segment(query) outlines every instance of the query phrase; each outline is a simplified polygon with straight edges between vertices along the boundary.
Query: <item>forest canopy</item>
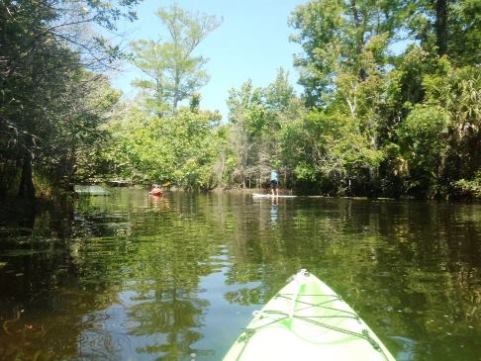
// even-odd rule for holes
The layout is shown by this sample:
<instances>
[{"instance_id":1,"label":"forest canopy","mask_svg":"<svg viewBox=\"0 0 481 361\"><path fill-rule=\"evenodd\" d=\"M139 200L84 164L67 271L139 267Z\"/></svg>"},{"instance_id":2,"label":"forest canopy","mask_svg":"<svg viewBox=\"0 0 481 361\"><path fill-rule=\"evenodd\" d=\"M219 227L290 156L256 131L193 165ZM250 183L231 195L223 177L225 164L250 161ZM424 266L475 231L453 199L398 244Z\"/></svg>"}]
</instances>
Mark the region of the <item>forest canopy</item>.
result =
<instances>
[{"instance_id":1,"label":"forest canopy","mask_svg":"<svg viewBox=\"0 0 481 361\"><path fill-rule=\"evenodd\" d=\"M157 13L159 25L170 35L156 41L139 39L131 43L127 59L144 74L133 83L140 90L134 100L125 100L110 86L102 66L119 58L119 49L97 36L87 39L79 35L79 25L112 27L121 15L133 19L135 1L122 1L121 6L109 9L96 2L89 5L86 11L72 3L72 16L61 15L52 7L43 7L30 1L12 2L1 0L1 30L5 45L0 58L2 90L0 114L0 194L33 195L33 181L67 187L76 182L116 179L127 179L135 183L163 183L189 190L238 187L251 188L265 186L271 169L280 171L281 186L301 193L380 197L412 196L422 198L481 197L481 0L351 1L311 0L297 7L287 20L292 30L291 40L303 49L293 59L303 91L297 95L290 81L296 75L280 69L270 84L258 87L249 79L225 96L230 114L223 121L219 113L202 107L202 90L209 78L205 66L208 60L199 52L198 45L213 31L222 31L222 21L214 16L188 11L176 6L160 8Z\"/></svg>"}]
</instances>

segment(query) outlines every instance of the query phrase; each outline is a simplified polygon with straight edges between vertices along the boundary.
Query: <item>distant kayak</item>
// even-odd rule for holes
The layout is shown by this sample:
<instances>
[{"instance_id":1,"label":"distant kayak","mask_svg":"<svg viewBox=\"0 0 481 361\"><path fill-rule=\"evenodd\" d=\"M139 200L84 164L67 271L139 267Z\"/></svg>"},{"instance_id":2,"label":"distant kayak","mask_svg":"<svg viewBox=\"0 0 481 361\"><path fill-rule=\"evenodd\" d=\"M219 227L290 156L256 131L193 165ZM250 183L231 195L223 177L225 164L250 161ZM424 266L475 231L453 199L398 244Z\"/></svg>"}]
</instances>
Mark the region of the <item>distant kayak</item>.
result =
<instances>
[{"instance_id":1,"label":"distant kayak","mask_svg":"<svg viewBox=\"0 0 481 361\"><path fill-rule=\"evenodd\" d=\"M238 338L224 357L223 361L262 361L266 360L285 361L289 360L312 361L328 360L333 361L395 361L395 359L371 329L360 318L351 307L340 298L331 288L314 276L302 270L265 305L260 311L254 313L254 317L245 330Z\"/></svg>"},{"instance_id":2,"label":"distant kayak","mask_svg":"<svg viewBox=\"0 0 481 361\"><path fill-rule=\"evenodd\" d=\"M255 198L293 198L298 197L295 195L280 195L276 196L271 194L264 194L256 193L252 193L252 196Z\"/></svg>"}]
</instances>

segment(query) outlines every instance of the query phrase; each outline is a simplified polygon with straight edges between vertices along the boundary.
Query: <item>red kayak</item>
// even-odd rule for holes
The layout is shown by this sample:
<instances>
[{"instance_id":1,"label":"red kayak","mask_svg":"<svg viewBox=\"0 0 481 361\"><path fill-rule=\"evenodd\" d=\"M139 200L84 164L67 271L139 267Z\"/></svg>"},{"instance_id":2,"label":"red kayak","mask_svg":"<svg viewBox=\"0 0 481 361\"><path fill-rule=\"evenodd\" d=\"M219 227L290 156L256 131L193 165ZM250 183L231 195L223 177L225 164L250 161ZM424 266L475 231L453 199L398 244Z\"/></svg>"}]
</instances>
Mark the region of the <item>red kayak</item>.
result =
<instances>
[{"instance_id":1,"label":"red kayak","mask_svg":"<svg viewBox=\"0 0 481 361\"><path fill-rule=\"evenodd\" d=\"M163 194L162 189L158 188L154 188L148 193L155 196L159 196Z\"/></svg>"}]
</instances>

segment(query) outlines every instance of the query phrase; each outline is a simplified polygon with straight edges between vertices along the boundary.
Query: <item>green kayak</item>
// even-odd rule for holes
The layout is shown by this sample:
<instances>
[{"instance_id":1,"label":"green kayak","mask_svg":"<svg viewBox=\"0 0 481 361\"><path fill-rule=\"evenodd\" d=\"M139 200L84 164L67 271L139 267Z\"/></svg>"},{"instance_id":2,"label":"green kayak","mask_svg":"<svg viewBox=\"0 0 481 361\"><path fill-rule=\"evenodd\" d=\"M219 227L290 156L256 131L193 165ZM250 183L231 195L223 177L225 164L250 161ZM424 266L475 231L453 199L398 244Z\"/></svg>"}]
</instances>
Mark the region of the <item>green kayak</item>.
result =
<instances>
[{"instance_id":1,"label":"green kayak","mask_svg":"<svg viewBox=\"0 0 481 361\"><path fill-rule=\"evenodd\" d=\"M305 360L352 361L396 361L380 340L347 303L343 301L332 289L313 275L302 269L259 311L254 313L254 317L245 330L238 338L224 357L224 361L262 361Z\"/></svg>"}]
</instances>

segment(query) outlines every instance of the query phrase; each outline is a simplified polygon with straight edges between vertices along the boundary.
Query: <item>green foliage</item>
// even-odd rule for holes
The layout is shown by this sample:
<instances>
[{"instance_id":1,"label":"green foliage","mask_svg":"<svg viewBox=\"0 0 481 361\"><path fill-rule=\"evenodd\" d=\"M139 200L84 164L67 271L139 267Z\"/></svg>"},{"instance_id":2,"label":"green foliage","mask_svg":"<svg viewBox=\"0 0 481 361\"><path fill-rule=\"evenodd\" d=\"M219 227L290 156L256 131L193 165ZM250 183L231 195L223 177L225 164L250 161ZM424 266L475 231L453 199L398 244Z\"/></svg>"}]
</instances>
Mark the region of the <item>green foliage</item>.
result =
<instances>
[{"instance_id":1,"label":"green foliage","mask_svg":"<svg viewBox=\"0 0 481 361\"><path fill-rule=\"evenodd\" d=\"M220 21L213 16L193 14L174 5L167 9L161 9L156 13L167 29L170 37L168 41L139 40L131 43L133 54L131 58L134 65L138 67L144 74L148 76L148 80L142 79L134 81L134 85L142 89L148 90L157 104L168 104L171 110L175 112L179 103L189 98L208 82L208 76L204 69L207 59L201 56L197 56L193 53L203 39L220 25Z\"/></svg>"},{"instance_id":2,"label":"green foliage","mask_svg":"<svg viewBox=\"0 0 481 361\"><path fill-rule=\"evenodd\" d=\"M460 178L471 179L479 168L481 163L481 154L479 150L481 145L481 110L480 106L481 98L481 79L479 67L468 66L459 68L454 67L444 60L445 65L442 72L425 77L424 83L427 95L427 102L443 108L449 114L450 120L446 142L447 152L444 172L447 184Z\"/></svg>"},{"instance_id":3,"label":"green foliage","mask_svg":"<svg viewBox=\"0 0 481 361\"><path fill-rule=\"evenodd\" d=\"M447 55L452 62L458 66L479 64L480 50L479 45L481 37L481 2L478 0L459 0L455 1L439 0L434 1L428 0L416 0L407 3L406 10L406 23L412 35L421 43L422 47L432 53L440 56Z\"/></svg>"},{"instance_id":4,"label":"green foliage","mask_svg":"<svg viewBox=\"0 0 481 361\"><path fill-rule=\"evenodd\" d=\"M318 182L322 191L332 194L350 193L355 188L366 182L370 182L370 177L379 164L382 158L382 152L372 148L366 138L360 134L356 123L346 115L339 113L328 114L320 111L313 111L305 116L301 121L295 122L286 129L283 146L287 160L293 169L299 187L312 188L313 183Z\"/></svg>"},{"instance_id":5,"label":"green foliage","mask_svg":"<svg viewBox=\"0 0 481 361\"><path fill-rule=\"evenodd\" d=\"M283 69L279 69L276 79L265 88L255 88L250 80L246 82L238 89L231 89L227 103L230 111L229 116L230 123L229 125L231 141L233 152L237 156L238 164L234 171L234 179L243 186L253 186L260 187L268 181L268 177L272 168L281 168L285 179L287 180L287 173L292 172L291 159L285 156L284 147L282 138L292 122L303 114L304 108L294 92L293 87L289 84L288 75Z\"/></svg>"},{"instance_id":6,"label":"green foliage","mask_svg":"<svg viewBox=\"0 0 481 361\"><path fill-rule=\"evenodd\" d=\"M449 123L449 116L445 110L436 106L417 105L409 115L400 130L400 139L404 156L408 163L410 178L408 182L408 190L415 192L423 192L428 191L434 186L440 175L440 169L446 145L447 128Z\"/></svg>"},{"instance_id":7,"label":"green foliage","mask_svg":"<svg viewBox=\"0 0 481 361\"><path fill-rule=\"evenodd\" d=\"M404 193L427 197L445 195L452 190L458 179L475 179L475 173L481 165L480 69L475 58L479 51L480 22L477 10L481 3L477 0L455 1L401 1L369 2L311 0L295 9L289 22L297 32L291 38L303 47L304 54L294 60L301 73L300 82L304 87L304 99L307 105L318 110L292 122L283 131L282 153L291 156L291 168L296 170L297 181L306 182L324 192L363 195L390 195L399 196ZM400 40L408 40L408 47L396 57L391 52L391 46Z\"/></svg>"},{"instance_id":8,"label":"green foliage","mask_svg":"<svg viewBox=\"0 0 481 361\"><path fill-rule=\"evenodd\" d=\"M216 17L191 13L174 5L167 9L160 9L157 13L167 31L169 37L168 41L156 41L138 40L131 44L133 52L131 60L148 78L135 81L135 85L146 91L133 106L120 112L110 126L109 130L112 136L111 146L106 157L111 166L110 171L111 176L120 176L129 178L135 181L146 182L168 183L187 190L208 190L216 186L222 185L231 172L229 166L232 162L226 143L226 132L219 126L220 114L201 110L200 106L201 94L197 91L208 82L208 76L204 69L206 59L193 53L203 39L221 24ZM185 100L190 100L189 106L178 109L178 105Z\"/></svg>"},{"instance_id":9,"label":"green foliage","mask_svg":"<svg viewBox=\"0 0 481 361\"><path fill-rule=\"evenodd\" d=\"M280 170L282 186L316 193L399 196L403 194L427 197L453 195L479 196L479 172L481 160L481 72L479 67L481 30L480 0L350 1L311 0L296 8L289 21L296 33L291 38L305 51L295 58L304 92L302 99L296 95L285 71L281 69L272 83L258 88L248 81L228 94L229 121L221 125L218 113L201 110L199 89L209 80L204 68L207 60L196 52L199 44L221 24L217 18L184 10L175 5L156 12L167 32L165 38L154 41L139 40L132 43L132 62L147 76L134 82L143 92L134 105L123 105L112 111L120 96L99 73L120 57L120 49L92 30L99 25L113 31L118 18L134 19L133 7L138 0L124 0L115 5L105 1L88 1L83 4L49 0L40 3L28 0L18 2L0 1L0 36L2 43L0 62L0 195L34 196L34 181L46 192L47 183L68 186L74 181L86 181L101 177L127 177L137 181L171 182L184 189L203 190L225 185L263 186L272 167ZM393 55L393 47L401 39L409 44L400 54Z\"/></svg>"},{"instance_id":10,"label":"green foliage","mask_svg":"<svg viewBox=\"0 0 481 361\"><path fill-rule=\"evenodd\" d=\"M456 191L462 196L466 197L470 197L481 198L481 171L478 171L475 176L474 179L470 180L462 179L455 181L453 185Z\"/></svg>"},{"instance_id":11,"label":"green foliage","mask_svg":"<svg viewBox=\"0 0 481 361\"><path fill-rule=\"evenodd\" d=\"M114 173L139 181L145 181L163 183L172 183L179 187L190 190L208 190L218 185L219 178L215 171L215 165L221 144L222 135L217 128L217 123L220 119L219 114L201 111L193 112L187 109L180 109L177 114L163 117L149 115L134 106L110 124L110 131L113 137L113 143L109 158L115 163Z\"/></svg>"},{"instance_id":12,"label":"green foliage","mask_svg":"<svg viewBox=\"0 0 481 361\"><path fill-rule=\"evenodd\" d=\"M24 197L34 197L35 191L32 179L36 173L42 184L49 182L55 186L69 187L78 166L77 158L102 141L106 136L97 128L105 119L105 115L120 96L110 88L104 76L99 75L97 71L104 69L119 57L119 50L93 31L93 26L100 25L112 31L115 27L115 21L121 17L135 18L132 8L138 1L127 0L116 6L104 1L87 2L81 6L67 1L42 1L0 1L0 36L2 40L2 52L0 60L0 196L15 194Z\"/></svg>"},{"instance_id":13,"label":"green foliage","mask_svg":"<svg viewBox=\"0 0 481 361\"><path fill-rule=\"evenodd\" d=\"M305 99L308 105L315 106L325 105L325 96L333 91L333 85L336 81L339 74L348 73L364 79L375 69L385 65L388 45L395 40L394 33L397 27L401 24L403 17L402 4L396 1L368 2L317 0L313 0L297 7L290 19L290 23L298 32L290 38L295 42L299 43L305 51L305 57L296 57L295 64L301 71L300 83L305 87Z\"/></svg>"},{"instance_id":14,"label":"green foliage","mask_svg":"<svg viewBox=\"0 0 481 361\"><path fill-rule=\"evenodd\" d=\"M481 57L481 50L479 44L481 44L481 1L477 0L465 0L450 3L451 25L451 32L449 40L450 57L459 65L479 65L479 60Z\"/></svg>"}]
</instances>

